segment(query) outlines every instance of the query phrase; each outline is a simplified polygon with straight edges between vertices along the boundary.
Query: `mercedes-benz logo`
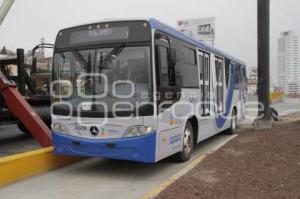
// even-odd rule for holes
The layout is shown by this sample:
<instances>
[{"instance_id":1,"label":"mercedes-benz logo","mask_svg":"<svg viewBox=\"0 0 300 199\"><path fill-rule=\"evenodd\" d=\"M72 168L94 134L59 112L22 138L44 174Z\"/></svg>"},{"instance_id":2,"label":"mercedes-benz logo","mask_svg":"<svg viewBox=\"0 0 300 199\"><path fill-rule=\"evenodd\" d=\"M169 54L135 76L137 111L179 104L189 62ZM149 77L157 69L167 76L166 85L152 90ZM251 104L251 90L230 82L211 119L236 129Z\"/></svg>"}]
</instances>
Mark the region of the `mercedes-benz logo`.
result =
<instances>
[{"instance_id":1,"label":"mercedes-benz logo","mask_svg":"<svg viewBox=\"0 0 300 199\"><path fill-rule=\"evenodd\" d=\"M98 135L99 131L98 127L94 126L90 127L90 133L94 136Z\"/></svg>"}]
</instances>

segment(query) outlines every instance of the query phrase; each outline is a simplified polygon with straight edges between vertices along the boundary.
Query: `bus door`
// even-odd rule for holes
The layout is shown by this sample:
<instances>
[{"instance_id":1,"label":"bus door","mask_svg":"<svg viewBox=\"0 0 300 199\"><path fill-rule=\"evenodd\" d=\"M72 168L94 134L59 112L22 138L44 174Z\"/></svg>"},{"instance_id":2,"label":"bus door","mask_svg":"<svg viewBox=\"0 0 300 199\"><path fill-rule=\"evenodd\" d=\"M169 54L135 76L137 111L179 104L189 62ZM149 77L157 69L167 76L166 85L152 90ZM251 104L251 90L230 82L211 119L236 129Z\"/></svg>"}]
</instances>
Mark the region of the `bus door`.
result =
<instances>
[{"instance_id":1,"label":"bus door","mask_svg":"<svg viewBox=\"0 0 300 199\"><path fill-rule=\"evenodd\" d=\"M157 101L157 112L158 116L157 121L158 125L158 130L157 134L158 138L158 159L161 159L181 150L182 146L181 129L178 128L182 125L176 119L173 114L172 109L175 103L179 101L180 95L178 93L178 89L176 85L175 66L172 66L170 62L170 43L166 35L162 37L156 37L155 45L156 63L156 73L157 95L156 97Z\"/></svg>"},{"instance_id":2,"label":"bus door","mask_svg":"<svg viewBox=\"0 0 300 199\"><path fill-rule=\"evenodd\" d=\"M201 99L200 106L198 106L198 111L200 116L199 127L199 131L198 140L202 140L205 138L209 137L214 132L213 121L212 117L211 112L212 105L210 93L211 93L211 67L210 54L200 50L198 50L198 65L199 69L200 85Z\"/></svg>"}]
</instances>

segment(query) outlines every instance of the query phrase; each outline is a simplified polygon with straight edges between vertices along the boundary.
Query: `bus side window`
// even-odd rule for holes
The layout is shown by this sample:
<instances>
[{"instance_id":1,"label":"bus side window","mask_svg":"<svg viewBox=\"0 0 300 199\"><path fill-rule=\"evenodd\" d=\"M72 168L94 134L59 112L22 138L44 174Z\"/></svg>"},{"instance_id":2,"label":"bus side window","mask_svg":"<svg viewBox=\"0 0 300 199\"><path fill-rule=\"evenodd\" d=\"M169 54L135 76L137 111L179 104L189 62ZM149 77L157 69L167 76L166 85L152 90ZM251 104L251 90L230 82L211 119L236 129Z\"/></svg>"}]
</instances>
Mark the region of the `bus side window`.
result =
<instances>
[{"instance_id":1,"label":"bus side window","mask_svg":"<svg viewBox=\"0 0 300 199\"><path fill-rule=\"evenodd\" d=\"M247 89L247 79L246 68L247 67L243 66L240 68L241 72L240 70L241 78L241 86L244 91L248 90Z\"/></svg>"},{"instance_id":2,"label":"bus side window","mask_svg":"<svg viewBox=\"0 0 300 199\"><path fill-rule=\"evenodd\" d=\"M168 49L166 47L162 46L158 46L158 58L159 64L158 62L159 67L159 71L158 86L161 87L169 87L168 68Z\"/></svg>"},{"instance_id":3,"label":"bus side window","mask_svg":"<svg viewBox=\"0 0 300 199\"><path fill-rule=\"evenodd\" d=\"M168 51L169 49L165 46L161 45L157 45L156 48L157 66L157 70L156 74L157 78L157 87L158 95L157 97L158 103L167 102L173 102L171 103L165 103L167 104L163 106L164 110L165 108L169 108L178 97L177 95L177 91L176 82L174 85L174 82L169 77L171 71L170 70L168 56Z\"/></svg>"},{"instance_id":4,"label":"bus side window","mask_svg":"<svg viewBox=\"0 0 300 199\"><path fill-rule=\"evenodd\" d=\"M216 76L217 86L216 90L217 92L217 101L218 113L224 112L223 111L224 95L223 90L224 92L224 75L223 60L219 58L216 58L215 61Z\"/></svg>"},{"instance_id":5,"label":"bus side window","mask_svg":"<svg viewBox=\"0 0 300 199\"><path fill-rule=\"evenodd\" d=\"M229 79L231 70L230 72L230 62L227 58L225 61L225 71L226 85L227 89L229 85Z\"/></svg>"},{"instance_id":6,"label":"bus side window","mask_svg":"<svg viewBox=\"0 0 300 199\"><path fill-rule=\"evenodd\" d=\"M203 64L204 60L203 54L199 54L199 62L200 74L200 78L201 82L200 80L200 85L203 85L203 77L204 73L203 75L204 71L204 62Z\"/></svg>"},{"instance_id":7,"label":"bus side window","mask_svg":"<svg viewBox=\"0 0 300 199\"><path fill-rule=\"evenodd\" d=\"M209 116L210 114L210 58L209 54L204 54L204 66L203 75L203 91L202 89L203 95L203 99L205 99L201 102L204 103L203 106L203 116Z\"/></svg>"},{"instance_id":8,"label":"bus side window","mask_svg":"<svg viewBox=\"0 0 300 199\"><path fill-rule=\"evenodd\" d=\"M181 69L183 79L182 80L182 87L187 88L199 88L199 78L197 62L196 51L195 50L188 47L183 46L181 47L182 57L181 63L182 71Z\"/></svg>"},{"instance_id":9,"label":"bus side window","mask_svg":"<svg viewBox=\"0 0 300 199\"><path fill-rule=\"evenodd\" d=\"M234 71L235 85L235 89L238 90L239 89L240 79L240 71L239 70L240 66L236 64L234 66Z\"/></svg>"},{"instance_id":10,"label":"bus side window","mask_svg":"<svg viewBox=\"0 0 300 199\"><path fill-rule=\"evenodd\" d=\"M202 102L206 101L204 99L204 84L203 80L204 76L204 56L202 52L200 53L199 51L198 55L199 65L200 84L201 94L201 102ZM204 104L202 104L201 107L201 111L202 111L201 115L204 115L204 111L203 113L204 108Z\"/></svg>"}]
</instances>

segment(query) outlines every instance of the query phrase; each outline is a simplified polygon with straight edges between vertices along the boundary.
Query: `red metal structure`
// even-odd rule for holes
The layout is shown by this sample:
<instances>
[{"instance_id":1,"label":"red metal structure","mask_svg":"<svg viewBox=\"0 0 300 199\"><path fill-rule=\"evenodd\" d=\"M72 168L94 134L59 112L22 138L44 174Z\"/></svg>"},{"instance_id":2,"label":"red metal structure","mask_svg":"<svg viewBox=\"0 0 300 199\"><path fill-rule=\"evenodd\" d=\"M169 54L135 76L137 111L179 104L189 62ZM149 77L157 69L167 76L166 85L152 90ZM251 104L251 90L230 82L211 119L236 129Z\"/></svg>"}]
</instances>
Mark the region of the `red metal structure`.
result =
<instances>
[{"instance_id":1,"label":"red metal structure","mask_svg":"<svg viewBox=\"0 0 300 199\"><path fill-rule=\"evenodd\" d=\"M36 113L19 92L17 88L16 84L8 80L0 70L0 94L4 97L6 105L10 111L14 116L18 118L30 132L37 142L43 147L47 147L52 145L51 132L47 126ZM5 0L0 8L0 25L13 4L15 0ZM19 68L23 64L18 64Z\"/></svg>"},{"instance_id":2,"label":"red metal structure","mask_svg":"<svg viewBox=\"0 0 300 199\"><path fill-rule=\"evenodd\" d=\"M24 125L31 133L32 135L39 144L44 147L52 146L51 131L46 125L27 102L19 92L15 83L12 82L7 79L1 71L0 73L0 92L3 96L5 100L6 104L8 108Z\"/></svg>"}]
</instances>

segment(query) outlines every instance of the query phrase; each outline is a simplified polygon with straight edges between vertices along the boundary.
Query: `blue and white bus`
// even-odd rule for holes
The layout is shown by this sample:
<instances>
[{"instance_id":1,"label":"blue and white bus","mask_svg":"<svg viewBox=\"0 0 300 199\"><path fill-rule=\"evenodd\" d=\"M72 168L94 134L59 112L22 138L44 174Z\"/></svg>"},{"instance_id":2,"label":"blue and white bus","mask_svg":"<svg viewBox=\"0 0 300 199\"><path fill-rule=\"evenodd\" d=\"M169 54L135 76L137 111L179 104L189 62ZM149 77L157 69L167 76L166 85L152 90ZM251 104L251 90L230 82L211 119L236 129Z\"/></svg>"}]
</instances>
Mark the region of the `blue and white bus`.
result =
<instances>
[{"instance_id":1,"label":"blue and white bus","mask_svg":"<svg viewBox=\"0 0 300 199\"><path fill-rule=\"evenodd\" d=\"M64 29L59 32L56 39L54 57L52 95L52 127L53 143L56 154L60 154L89 157L98 157L154 163L173 155L180 161L188 161L192 154L195 144L223 131L233 133L243 118L246 98L246 70L245 63L202 42L197 41L165 24L153 19L132 19L130 20L107 20Z\"/></svg>"}]
</instances>

